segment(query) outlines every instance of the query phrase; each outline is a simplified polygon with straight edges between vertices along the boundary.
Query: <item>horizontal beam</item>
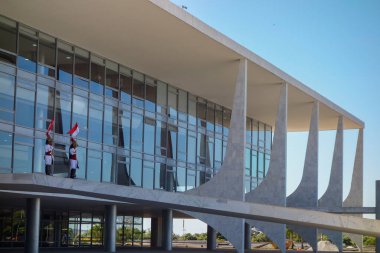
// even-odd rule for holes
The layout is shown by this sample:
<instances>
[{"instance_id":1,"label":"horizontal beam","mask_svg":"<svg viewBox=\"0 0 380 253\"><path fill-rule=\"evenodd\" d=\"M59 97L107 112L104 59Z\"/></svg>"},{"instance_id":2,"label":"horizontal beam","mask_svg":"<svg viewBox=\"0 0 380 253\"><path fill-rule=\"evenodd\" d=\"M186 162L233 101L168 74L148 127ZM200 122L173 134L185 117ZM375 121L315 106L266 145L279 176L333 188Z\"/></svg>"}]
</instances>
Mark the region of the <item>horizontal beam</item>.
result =
<instances>
[{"instance_id":1,"label":"horizontal beam","mask_svg":"<svg viewBox=\"0 0 380 253\"><path fill-rule=\"evenodd\" d=\"M63 193L74 194L120 201L124 201L139 204L143 204L165 208L193 211L235 217L267 221L288 224L300 225L353 233L369 235L380 237L380 221L350 216L334 214L318 211L269 205L261 204L257 204L218 198L214 198L186 195L182 193L177 193L133 187L129 187L105 183L101 183L57 177L46 176L42 174L2 174L0 177L0 189L5 190L14 190Z\"/></svg>"}]
</instances>

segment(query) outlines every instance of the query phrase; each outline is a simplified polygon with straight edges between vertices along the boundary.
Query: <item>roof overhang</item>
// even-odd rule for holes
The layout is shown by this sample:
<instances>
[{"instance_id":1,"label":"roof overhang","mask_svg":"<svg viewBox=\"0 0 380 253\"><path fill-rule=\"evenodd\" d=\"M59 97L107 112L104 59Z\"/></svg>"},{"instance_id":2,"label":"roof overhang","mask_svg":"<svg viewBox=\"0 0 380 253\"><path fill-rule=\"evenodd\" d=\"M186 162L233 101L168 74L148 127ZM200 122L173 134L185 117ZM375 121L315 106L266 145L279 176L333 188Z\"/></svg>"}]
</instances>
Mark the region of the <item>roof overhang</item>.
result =
<instances>
[{"instance_id":1,"label":"roof overhang","mask_svg":"<svg viewBox=\"0 0 380 253\"><path fill-rule=\"evenodd\" d=\"M320 130L336 129L339 114L343 116L345 129L364 128L364 123L351 114L255 54L209 26L169 1L153 0L148 1L134 0L115 0L111 1L93 0L69 0L65 1L57 0L2 0L0 13L44 32L144 73L221 105L231 108L237 69L237 59L248 58L248 105L247 112L249 116L274 126L276 117L281 83L287 82L289 86L288 111L288 131L308 131L312 106L315 100L320 101Z\"/></svg>"}]
</instances>

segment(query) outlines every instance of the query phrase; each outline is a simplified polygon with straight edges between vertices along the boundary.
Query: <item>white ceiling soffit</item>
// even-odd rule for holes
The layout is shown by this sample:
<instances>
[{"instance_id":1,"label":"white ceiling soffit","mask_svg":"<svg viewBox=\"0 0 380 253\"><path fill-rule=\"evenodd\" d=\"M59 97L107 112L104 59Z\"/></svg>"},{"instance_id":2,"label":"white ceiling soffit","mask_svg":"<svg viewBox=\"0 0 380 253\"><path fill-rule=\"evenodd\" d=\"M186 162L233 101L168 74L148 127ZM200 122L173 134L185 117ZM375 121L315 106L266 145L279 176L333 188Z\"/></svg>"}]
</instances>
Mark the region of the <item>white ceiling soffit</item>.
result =
<instances>
[{"instance_id":1,"label":"white ceiling soffit","mask_svg":"<svg viewBox=\"0 0 380 253\"><path fill-rule=\"evenodd\" d=\"M207 25L169 1L153 0L149 1L133 0L114 0L110 1L96 0L35 0L31 1L17 0L2 0L0 13L28 25L112 60L147 74L153 77L227 107L231 107L237 70L237 60L243 57L249 59L248 72L248 115L271 125L275 124L280 85L284 81L289 83L288 131L307 131L309 127L312 101L316 100L320 101L320 130L336 129L338 115L344 115L346 129L365 127L364 123L357 118L253 53Z\"/></svg>"}]
</instances>

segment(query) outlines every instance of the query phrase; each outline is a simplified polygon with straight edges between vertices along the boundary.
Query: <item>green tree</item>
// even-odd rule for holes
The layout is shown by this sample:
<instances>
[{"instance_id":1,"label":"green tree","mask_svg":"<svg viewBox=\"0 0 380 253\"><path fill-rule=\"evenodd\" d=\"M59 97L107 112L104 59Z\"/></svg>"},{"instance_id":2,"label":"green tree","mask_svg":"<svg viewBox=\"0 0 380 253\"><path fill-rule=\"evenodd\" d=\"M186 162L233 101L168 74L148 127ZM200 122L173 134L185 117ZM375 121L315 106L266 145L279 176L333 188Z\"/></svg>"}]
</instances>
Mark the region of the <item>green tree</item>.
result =
<instances>
[{"instance_id":1,"label":"green tree","mask_svg":"<svg viewBox=\"0 0 380 253\"><path fill-rule=\"evenodd\" d=\"M376 238L371 236L364 236L363 238L363 242L364 246L375 246L376 242Z\"/></svg>"}]
</instances>

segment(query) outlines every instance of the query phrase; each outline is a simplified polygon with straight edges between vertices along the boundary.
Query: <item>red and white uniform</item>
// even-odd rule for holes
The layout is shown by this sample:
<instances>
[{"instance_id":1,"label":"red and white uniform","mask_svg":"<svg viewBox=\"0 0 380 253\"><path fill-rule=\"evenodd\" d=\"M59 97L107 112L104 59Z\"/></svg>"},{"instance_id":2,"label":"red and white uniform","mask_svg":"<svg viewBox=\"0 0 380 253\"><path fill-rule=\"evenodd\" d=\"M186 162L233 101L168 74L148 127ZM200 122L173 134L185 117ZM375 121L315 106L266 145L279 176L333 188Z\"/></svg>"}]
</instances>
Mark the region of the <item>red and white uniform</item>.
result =
<instances>
[{"instance_id":1,"label":"red and white uniform","mask_svg":"<svg viewBox=\"0 0 380 253\"><path fill-rule=\"evenodd\" d=\"M53 149L52 145L48 144L46 144L45 147L45 164L48 165L52 165L53 160L53 156L52 151L53 153Z\"/></svg>"},{"instance_id":2,"label":"red and white uniform","mask_svg":"<svg viewBox=\"0 0 380 253\"><path fill-rule=\"evenodd\" d=\"M70 169L77 169L78 167L77 157L76 152L76 148L72 145L71 144L69 151L69 157L70 165Z\"/></svg>"}]
</instances>

